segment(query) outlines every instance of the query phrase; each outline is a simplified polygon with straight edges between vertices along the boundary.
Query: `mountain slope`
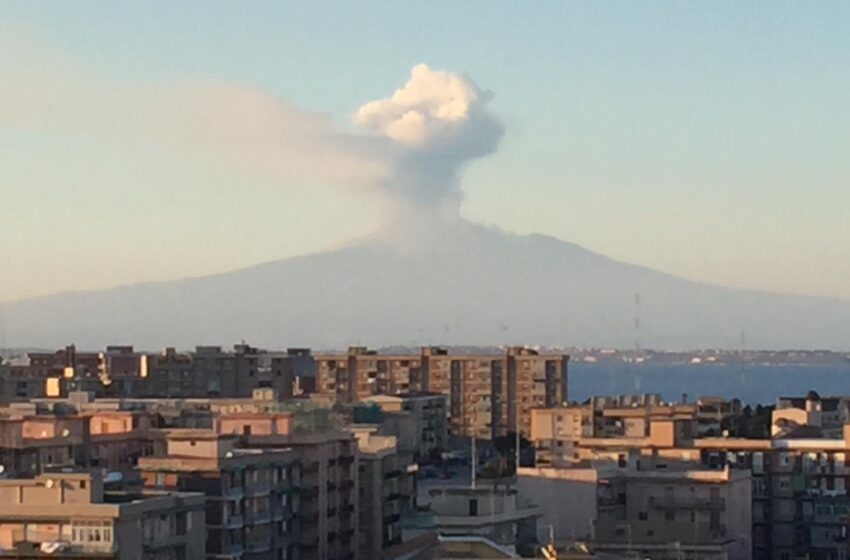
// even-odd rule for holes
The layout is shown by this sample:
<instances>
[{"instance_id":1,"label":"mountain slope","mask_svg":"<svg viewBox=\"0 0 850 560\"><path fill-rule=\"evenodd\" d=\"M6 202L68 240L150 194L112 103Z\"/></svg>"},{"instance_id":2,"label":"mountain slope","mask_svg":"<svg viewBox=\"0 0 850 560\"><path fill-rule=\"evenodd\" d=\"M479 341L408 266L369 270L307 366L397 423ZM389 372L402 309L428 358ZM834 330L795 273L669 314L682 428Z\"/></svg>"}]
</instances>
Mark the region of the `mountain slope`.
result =
<instances>
[{"instance_id":1,"label":"mountain slope","mask_svg":"<svg viewBox=\"0 0 850 560\"><path fill-rule=\"evenodd\" d=\"M518 236L464 224L407 239L403 233L367 240L336 250L282 260L224 274L163 283L135 285L100 291L69 293L5 304L7 344L51 347L73 342L88 349L125 341L150 350L167 345L183 347L204 343L228 344L242 339L264 347L305 346L337 349L353 342L376 346L392 344L486 344L515 343L628 347L634 344L635 293L640 293L641 344L655 348L738 347L743 331L751 348L847 348L850 344L850 301L728 289L689 281L638 266L617 262L568 243L540 235Z\"/></svg>"}]
</instances>

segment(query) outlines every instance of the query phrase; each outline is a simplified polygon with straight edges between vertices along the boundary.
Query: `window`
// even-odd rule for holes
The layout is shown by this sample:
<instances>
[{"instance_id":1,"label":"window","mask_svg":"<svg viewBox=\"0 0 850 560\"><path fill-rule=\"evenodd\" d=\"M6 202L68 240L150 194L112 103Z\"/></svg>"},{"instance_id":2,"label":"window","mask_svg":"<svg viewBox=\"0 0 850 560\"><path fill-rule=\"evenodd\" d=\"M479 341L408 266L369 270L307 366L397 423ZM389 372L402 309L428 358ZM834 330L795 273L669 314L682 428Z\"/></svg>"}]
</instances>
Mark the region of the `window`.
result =
<instances>
[{"instance_id":1,"label":"window","mask_svg":"<svg viewBox=\"0 0 850 560\"><path fill-rule=\"evenodd\" d=\"M665 520L668 521L674 521L675 519L675 512L671 510L667 510L669 511L665 511Z\"/></svg>"},{"instance_id":2,"label":"window","mask_svg":"<svg viewBox=\"0 0 850 560\"><path fill-rule=\"evenodd\" d=\"M477 516L478 514L478 504L477 499L470 499L469 502L469 515L472 516Z\"/></svg>"},{"instance_id":3,"label":"window","mask_svg":"<svg viewBox=\"0 0 850 560\"><path fill-rule=\"evenodd\" d=\"M112 543L113 538L111 521L75 521L72 525L72 542L85 544Z\"/></svg>"},{"instance_id":4,"label":"window","mask_svg":"<svg viewBox=\"0 0 850 560\"><path fill-rule=\"evenodd\" d=\"M85 489L86 487L86 481L84 480L80 480L80 486L79 484L80 489Z\"/></svg>"},{"instance_id":5,"label":"window","mask_svg":"<svg viewBox=\"0 0 850 560\"><path fill-rule=\"evenodd\" d=\"M648 518L648 513L646 512L639 512L638 515L638 519L642 521L646 521Z\"/></svg>"}]
</instances>

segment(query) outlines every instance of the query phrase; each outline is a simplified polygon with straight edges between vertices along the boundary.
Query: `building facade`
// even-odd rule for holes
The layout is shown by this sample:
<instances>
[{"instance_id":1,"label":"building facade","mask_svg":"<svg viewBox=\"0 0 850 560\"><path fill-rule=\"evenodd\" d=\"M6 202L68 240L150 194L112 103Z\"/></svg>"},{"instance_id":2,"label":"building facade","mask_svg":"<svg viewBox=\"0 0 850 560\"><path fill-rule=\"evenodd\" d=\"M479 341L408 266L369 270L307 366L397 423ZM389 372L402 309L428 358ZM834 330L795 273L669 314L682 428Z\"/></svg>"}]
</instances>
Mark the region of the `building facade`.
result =
<instances>
[{"instance_id":1,"label":"building facade","mask_svg":"<svg viewBox=\"0 0 850 560\"><path fill-rule=\"evenodd\" d=\"M451 355L444 350L431 347L423 348L419 354L399 355L384 355L356 346L345 354L316 356L317 386L319 393L330 396L338 402L351 403L378 395L404 393L415 391L437 393L447 395L450 432L455 435L488 439L519 430L526 435L530 433L532 408L559 406L567 399L568 356L563 354L542 354L532 349L519 347L508 348L503 354Z\"/></svg>"},{"instance_id":2,"label":"building facade","mask_svg":"<svg viewBox=\"0 0 850 560\"><path fill-rule=\"evenodd\" d=\"M199 494L172 492L104 493L102 479L94 473L62 473L45 473L31 479L0 480L0 557L29 558L94 558L130 560L202 560L205 556L205 529L204 496Z\"/></svg>"},{"instance_id":3,"label":"building facade","mask_svg":"<svg viewBox=\"0 0 850 560\"><path fill-rule=\"evenodd\" d=\"M253 560L287 558L296 558L299 532L297 490L300 478L299 467L293 451L285 449L246 449L240 446L238 436L217 434L209 430L170 430L167 435L167 450L163 456L141 458L139 465L145 487L158 490L202 492L206 496L207 542L207 557Z\"/></svg>"}]
</instances>

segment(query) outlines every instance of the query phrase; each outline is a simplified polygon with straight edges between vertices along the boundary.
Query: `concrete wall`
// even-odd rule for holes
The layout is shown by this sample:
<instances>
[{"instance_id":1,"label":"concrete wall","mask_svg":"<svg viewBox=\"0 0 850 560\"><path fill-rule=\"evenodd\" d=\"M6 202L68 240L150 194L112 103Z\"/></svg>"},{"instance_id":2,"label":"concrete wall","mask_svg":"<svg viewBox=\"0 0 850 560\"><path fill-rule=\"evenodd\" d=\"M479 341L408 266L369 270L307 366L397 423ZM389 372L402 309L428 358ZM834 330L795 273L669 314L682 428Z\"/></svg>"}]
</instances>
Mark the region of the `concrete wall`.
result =
<instances>
[{"instance_id":1,"label":"concrete wall","mask_svg":"<svg viewBox=\"0 0 850 560\"><path fill-rule=\"evenodd\" d=\"M519 472L519 491L521 496L542 509L542 517L538 522L539 527L553 525L556 541L562 543L572 539L589 540L591 535L591 527L596 517L597 505L597 485L598 477L596 469L562 469L540 468L522 468Z\"/></svg>"}]
</instances>

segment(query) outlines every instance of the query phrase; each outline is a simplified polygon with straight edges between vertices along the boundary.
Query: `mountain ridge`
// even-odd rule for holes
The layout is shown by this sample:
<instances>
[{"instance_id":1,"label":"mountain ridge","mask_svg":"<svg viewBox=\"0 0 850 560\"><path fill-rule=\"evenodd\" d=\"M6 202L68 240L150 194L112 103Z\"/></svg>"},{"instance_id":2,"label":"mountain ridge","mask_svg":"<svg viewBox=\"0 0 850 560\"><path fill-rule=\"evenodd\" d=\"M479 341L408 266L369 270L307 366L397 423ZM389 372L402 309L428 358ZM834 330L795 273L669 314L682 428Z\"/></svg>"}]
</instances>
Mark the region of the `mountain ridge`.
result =
<instances>
[{"instance_id":1,"label":"mountain ridge","mask_svg":"<svg viewBox=\"0 0 850 560\"><path fill-rule=\"evenodd\" d=\"M91 347L123 342L147 348L241 341L267 346L343 347L352 343L382 346L397 344L527 344L630 347L637 343L662 348L739 347L742 332L752 348L844 349L850 340L850 301L723 287L686 279L637 264L625 263L551 236L538 234L518 235L465 223L423 231L392 230L332 249L270 261L235 270L169 281L137 283L100 290L66 292L2 304L6 316L7 344L22 346L57 346L72 342ZM641 330L635 331L636 313L640 317Z\"/></svg>"}]
</instances>

